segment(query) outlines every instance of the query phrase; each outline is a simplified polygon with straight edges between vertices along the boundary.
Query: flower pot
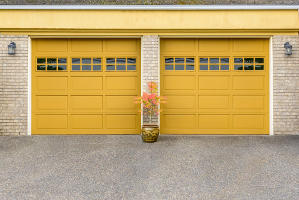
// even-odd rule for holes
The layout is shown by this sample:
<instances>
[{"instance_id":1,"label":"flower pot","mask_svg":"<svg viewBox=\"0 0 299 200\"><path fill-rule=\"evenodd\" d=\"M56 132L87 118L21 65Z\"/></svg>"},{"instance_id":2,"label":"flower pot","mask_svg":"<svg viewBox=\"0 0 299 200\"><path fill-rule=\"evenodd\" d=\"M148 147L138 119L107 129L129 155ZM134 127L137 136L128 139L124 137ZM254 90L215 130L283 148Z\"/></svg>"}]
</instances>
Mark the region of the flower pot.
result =
<instances>
[{"instance_id":1,"label":"flower pot","mask_svg":"<svg viewBox=\"0 0 299 200\"><path fill-rule=\"evenodd\" d=\"M144 142L150 142L148 143L155 142L156 142L158 138L159 134L159 126L157 125L146 124L142 126L142 130L141 135Z\"/></svg>"}]
</instances>

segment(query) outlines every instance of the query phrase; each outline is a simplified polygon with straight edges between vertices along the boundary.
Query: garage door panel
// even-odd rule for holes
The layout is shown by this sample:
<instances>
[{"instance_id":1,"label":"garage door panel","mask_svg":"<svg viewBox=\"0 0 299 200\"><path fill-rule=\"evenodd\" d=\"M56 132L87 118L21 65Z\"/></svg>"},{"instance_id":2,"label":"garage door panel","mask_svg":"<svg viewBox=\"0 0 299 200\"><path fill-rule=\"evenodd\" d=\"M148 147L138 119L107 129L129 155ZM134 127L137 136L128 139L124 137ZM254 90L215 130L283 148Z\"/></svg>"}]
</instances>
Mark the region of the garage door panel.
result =
<instances>
[{"instance_id":1,"label":"garage door panel","mask_svg":"<svg viewBox=\"0 0 299 200\"><path fill-rule=\"evenodd\" d=\"M261 115L258 114L254 115L233 115L233 128L236 129L264 129L265 127L265 115Z\"/></svg>"},{"instance_id":2,"label":"garage door panel","mask_svg":"<svg viewBox=\"0 0 299 200\"><path fill-rule=\"evenodd\" d=\"M138 87L138 82L137 77L106 77L106 90L127 90L136 91Z\"/></svg>"},{"instance_id":3,"label":"garage door panel","mask_svg":"<svg viewBox=\"0 0 299 200\"><path fill-rule=\"evenodd\" d=\"M102 52L103 50L103 40L101 39L72 39L71 42L71 51L74 52Z\"/></svg>"},{"instance_id":4,"label":"garage door panel","mask_svg":"<svg viewBox=\"0 0 299 200\"><path fill-rule=\"evenodd\" d=\"M205 76L199 76L199 90L229 90L229 84L230 76L211 76L207 75Z\"/></svg>"},{"instance_id":5,"label":"garage door panel","mask_svg":"<svg viewBox=\"0 0 299 200\"><path fill-rule=\"evenodd\" d=\"M167 39L169 40L165 40L164 45L164 51L167 52L193 52L197 49L196 46L196 39Z\"/></svg>"},{"instance_id":6,"label":"garage door panel","mask_svg":"<svg viewBox=\"0 0 299 200\"><path fill-rule=\"evenodd\" d=\"M68 116L66 115L36 115L36 128L39 129L67 129L68 125Z\"/></svg>"},{"instance_id":7,"label":"garage door panel","mask_svg":"<svg viewBox=\"0 0 299 200\"><path fill-rule=\"evenodd\" d=\"M264 90L264 82L265 77L263 76L249 76L243 75L245 76L234 76L233 79L233 89L236 90Z\"/></svg>"},{"instance_id":8,"label":"garage door panel","mask_svg":"<svg viewBox=\"0 0 299 200\"><path fill-rule=\"evenodd\" d=\"M167 110L177 109L194 110L196 109L196 96L181 96L165 95L168 97L167 100L167 104L164 105L164 109Z\"/></svg>"},{"instance_id":9,"label":"garage door panel","mask_svg":"<svg viewBox=\"0 0 299 200\"><path fill-rule=\"evenodd\" d=\"M199 96L199 109L229 109L230 107L230 96Z\"/></svg>"},{"instance_id":10,"label":"garage door panel","mask_svg":"<svg viewBox=\"0 0 299 200\"><path fill-rule=\"evenodd\" d=\"M230 50L230 39L206 39L204 40L199 40L198 45L199 43L199 51L202 52L229 52Z\"/></svg>"},{"instance_id":11,"label":"garage door panel","mask_svg":"<svg viewBox=\"0 0 299 200\"><path fill-rule=\"evenodd\" d=\"M103 86L102 81L103 83L103 77L95 77L85 76L87 77L81 76L83 77L71 77L71 89L75 91L78 90L84 91L95 90L101 91L103 90Z\"/></svg>"},{"instance_id":12,"label":"garage door panel","mask_svg":"<svg viewBox=\"0 0 299 200\"><path fill-rule=\"evenodd\" d=\"M259 109L261 110L265 108L265 100L264 96L234 96L233 99L233 105L234 109Z\"/></svg>"},{"instance_id":13,"label":"garage door panel","mask_svg":"<svg viewBox=\"0 0 299 200\"><path fill-rule=\"evenodd\" d=\"M68 87L68 77L52 77L48 76L50 77L37 77L36 80L36 86L38 91L67 91Z\"/></svg>"},{"instance_id":14,"label":"garage door panel","mask_svg":"<svg viewBox=\"0 0 299 200\"><path fill-rule=\"evenodd\" d=\"M174 75L170 76L164 76L164 90L195 90L196 88L196 77L194 76L177 76Z\"/></svg>"},{"instance_id":15,"label":"garage door panel","mask_svg":"<svg viewBox=\"0 0 299 200\"><path fill-rule=\"evenodd\" d=\"M129 115L126 114L122 115L106 115L106 128L109 129L136 129L137 125L137 115Z\"/></svg>"},{"instance_id":16,"label":"garage door panel","mask_svg":"<svg viewBox=\"0 0 299 200\"><path fill-rule=\"evenodd\" d=\"M134 99L132 98L135 96L124 96L118 95L120 96L106 96L106 109L109 110L129 110L133 111L137 109L137 105L133 103Z\"/></svg>"},{"instance_id":17,"label":"garage door panel","mask_svg":"<svg viewBox=\"0 0 299 200\"><path fill-rule=\"evenodd\" d=\"M191 114L189 115L169 115L165 114L163 115L164 121L164 125L165 129L195 129L196 127L196 115Z\"/></svg>"},{"instance_id":18,"label":"garage door panel","mask_svg":"<svg viewBox=\"0 0 299 200\"><path fill-rule=\"evenodd\" d=\"M230 115L199 115L198 119L199 129L229 129L230 127Z\"/></svg>"},{"instance_id":19,"label":"garage door panel","mask_svg":"<svg viewBox=\"0 0 299 200\"><path fill-rule=\"evenodd\" d=\"M36 101L37 109L38 111L49 110L67 110L68 108L68 96L36 96Z\"/></svg>"},{"instance_id":20,"label":"garage door panel","mask_svg":"<svg viewBox=\"0 0 299 200\"><path fill-rule=\"evenodd\" d=\"M53 40L43 39L39 39L36 44L37 46L37 52L67 52L68 45L67 43L67 39L57 39Z\"/></svg>"},{"instance_id":21,"label":"garage door panel","mask_svg":"<svg viewBox=\"0 0 299 200\"><path fill-rule=\"evenodd\" d=\"M247 40L249 39L234 39L234 45L233 43L234 51L237 52L263 52L265 50L264 43L265 40L263 39Z\"/></svg>"},{"instance_id":22,"label":"garage door panel","mask_svg":"<svg viewBox=\"0 0 299 200\"><path fill-rule=\"evenodd\" d=\"M103 106L103 96L71 96L71 109L74 110L102 110Z\"/></svg>"},{"instance_id":23,"label":"garage door panel","mask_svg":"<svg viewBox=\"0 0 299 200\"><path fill-rule=\"evenodd\" d=\"M116 39L112 40L107 40L106 48L106 52L137 52L139 51L138 46L137 39Z\"/></svg>"},{"instance_id":24,"label":"garage door panel","mask_svg":"<svg viewBox=\"0 0 299 200\"><path fill-rule=\"evenodd\" d=\"M103 115L71 115L71 128L74 129L102 129L103 127Z\"/></svg>"}]
</instances>

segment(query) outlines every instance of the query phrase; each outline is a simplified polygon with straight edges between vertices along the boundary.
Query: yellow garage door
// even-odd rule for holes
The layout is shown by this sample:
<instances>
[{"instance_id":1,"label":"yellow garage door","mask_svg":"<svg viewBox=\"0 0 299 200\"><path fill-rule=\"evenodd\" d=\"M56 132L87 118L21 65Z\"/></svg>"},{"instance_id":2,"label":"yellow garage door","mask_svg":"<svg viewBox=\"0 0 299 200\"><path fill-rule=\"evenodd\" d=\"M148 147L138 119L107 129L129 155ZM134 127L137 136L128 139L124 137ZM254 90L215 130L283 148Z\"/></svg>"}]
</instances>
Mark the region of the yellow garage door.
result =
<instances>
[{"instance_id":1,"label":"yellow garage door","mask_svg":"<svg viewBox=\"0 0 299 200\"><path fill-rule=\"evenodd\" d=\"M140 95L140 39L33 39L32 44L32 134L140 134L140 115L137 107L133 102L133 97Z\"/></svg>"},{"instance_id":2,"label":"yellow garage door","mask_svg":"<svg viewBox=\"0 0 299 200\"><path fill-rule=\"evenodd\" d=\"M168 97L168 103L162 106L163 111L161 117L161 133L168 134L269 134L269 43L268 39L161 39L161 94Z\"/></svg>"}]
</instances>

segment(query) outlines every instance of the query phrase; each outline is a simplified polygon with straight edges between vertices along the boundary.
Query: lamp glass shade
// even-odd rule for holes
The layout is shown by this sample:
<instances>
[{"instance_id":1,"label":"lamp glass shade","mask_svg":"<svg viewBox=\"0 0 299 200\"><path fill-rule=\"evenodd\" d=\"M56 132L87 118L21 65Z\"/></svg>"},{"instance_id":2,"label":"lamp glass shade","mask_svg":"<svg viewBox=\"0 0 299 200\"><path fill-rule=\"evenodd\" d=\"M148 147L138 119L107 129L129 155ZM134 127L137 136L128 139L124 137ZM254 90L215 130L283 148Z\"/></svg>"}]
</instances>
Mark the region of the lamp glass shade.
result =
<instances>
[{"instance_id":1,"label":"lamp glass shade","mask_svg":"<svg viewBox=\"0 0 299 200\"><path fill-rule=\"evenodd\" d=\"M16 44L12 42L12 44L11 42L8 46L8 54L15 54L16 46Z\"/></svg>"},{"instance_id":2,"label":"lamp glass shade","mask_svg":"<svg viewBox=\"0 0 299 200\"><path fill-rule=\"evenodd\" d=\"M288 44L290 43L288 42L284 44L285 51L285 55L291 55L292 53L292 45Z\"/></svg>"}]
</instances>

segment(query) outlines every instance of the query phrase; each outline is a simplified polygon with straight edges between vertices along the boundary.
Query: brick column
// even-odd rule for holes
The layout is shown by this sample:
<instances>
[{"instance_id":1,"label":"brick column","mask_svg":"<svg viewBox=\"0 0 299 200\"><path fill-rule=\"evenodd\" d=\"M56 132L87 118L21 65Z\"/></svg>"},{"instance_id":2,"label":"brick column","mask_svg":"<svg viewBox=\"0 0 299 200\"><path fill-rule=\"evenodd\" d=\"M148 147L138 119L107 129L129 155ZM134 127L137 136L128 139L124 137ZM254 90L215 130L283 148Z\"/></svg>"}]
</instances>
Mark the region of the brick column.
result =
<instances>
[{"instance_id":1,"label":"brick column","mask_svg":"<svg viewBox=\"0 0 299 200\"><path fill-rule=\"evenodd\" d=\"M28 36L22 35L0 35L0 111L0 135L27 135L27 123L28 111L27 107L28 103ZM7 55L7 45L12 41L16 43L16 55Z\"/></svg>"},{"instance_id":2,"label":"brick column","mask_svg":"<svg viewBox=\"0 0 299 200\"><path fill-rule=\"evenodd\" d=\"M297 36L279 35L281 36L273 36L273 85L273 108L274 134L299 134L299 50L299 37ZM293 47L293 55L285 55L284 50L284 43L287 42L288 40Z\"/></svg>"},{"instance_id":3,"label":"brick column","mask_svg":"<svg viewBox=\"0 0 299 200\"><path fill-rule=\"evenodd\" d=\"M141 77L142 75L142 81L143 91L148 91L147 82L149 81L153 81L159 84L159 39L158 35L144 35L142 39L142 72ZM153 123L157 123L158 121L158 117L154 115ZM143 115L143 121L148 124L148 120Z\"/></svg>"}]
</instances>

